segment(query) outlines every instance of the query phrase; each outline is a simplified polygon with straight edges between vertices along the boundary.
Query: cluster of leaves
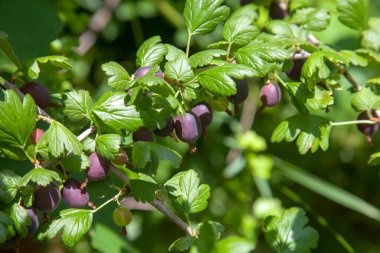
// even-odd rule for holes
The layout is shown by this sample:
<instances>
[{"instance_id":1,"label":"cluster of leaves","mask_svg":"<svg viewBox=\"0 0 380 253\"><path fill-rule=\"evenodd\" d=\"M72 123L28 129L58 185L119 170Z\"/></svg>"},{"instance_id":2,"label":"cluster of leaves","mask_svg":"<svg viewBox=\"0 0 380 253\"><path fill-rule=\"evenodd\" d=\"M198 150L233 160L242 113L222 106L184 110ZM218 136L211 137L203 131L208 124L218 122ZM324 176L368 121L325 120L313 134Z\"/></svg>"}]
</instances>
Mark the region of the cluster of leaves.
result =
<instances>
[{"instance_id":1,"label":"cluster of leaves","mask_svg":"<svg viewBox=\"0 0 380 253\"><path fill-rule=\"evenodd\" d=\"M355 50L336 50L313 40L312 32L327 29L330 18L328 11L307 6L300 1L291 1L289 16L283 20L270 19L267 12L260 12L255 4L248 4L232 13L222 0L186 0L184 18L188 35L188 42L186 51L162 42L158 35L143 42L136 54L136 67L150 67L148 73L140 78L131 74L120 64L112 61L102 65L102 69L108 77L109 90L95 101L87 90L68 90L54 96L59 109L54 110L55 119L41 116L32 97L27 94L22 100L14 90L0 91L0 153L4 158L21 161L29 160L34 167L21 176L9 170L0 171L0 202L5 203L0 212L0 244L14 237L26 237L32 223L26 209L34 205L34 190L37 185L46 186L53 182L61 187L70 175L83 175L90 164L88 154L95 152L113 163L115 171L127 177L128 181L110 176L104 182L94 183L97 192L117 188L113 197L94 209L63 209L49 221L44 223L34 236L40 240L53 238L61 231L63 243L72 246L90 230L95 213L116 198L129 194L139 202L150 203L161 199L189 224L191 234L178 239L170 246L170 250L184 251L190 249L200 252L237 252L250 252L256 245L243 237L231 236L219 240L224 229L222 225L213 221L205 221L198 223L193 215L206 209L210 195L210 185L200 183L199 174L193 170L181 171L162 184L157 183L156 175L161 162L166 160L176 169L181 168L181 157L176 150L156 142L133 141L131 134L143 126L152 130L164 128L168 118L184 114L199 102L206 101L216 111L228 111L229 105L228 97L236 93L236 80L249 78L265 84L265 79L276 80L281 83L298 113L281 122L272 135L272 142L296 141L300 154L328 149L330 130L337 122L331 122L327 116L328 110L334 103L334 94L342 90L340 78L349 76L347 69L351 66L366 67L370 61L380 63L376 18L367 20L368 12L365 0L338 0L339 18L343 24L362 33L362 48ZM269 245L277 252L308 252L317 246L318 233L306 225L308 221L303 210L297 207L271 213L264 213L261 218L265 221L262 231ZM11 79L16 81L37 79L44 70L50 71L54 68L70 70L71 66L67 58L60 56L49 56L23 60L11 46L5 33L0 32L0 47L18 69L11 74ZM353 85L352 107L359 112L380 109L380 97L372 84L379 84L379 78L370 79L367 86L361 89L352 77L348 79ZM247 157L249 167L258 180L268 180L273 162L269 156L258 154L267 147L252 147L248 140L259 137L252 135L241 139L241 146L252 151ZM224 22L221 34L223 40L211 44L207 50L190 54L191 38L210 33ZM284 82L279 74L292 69L292 60L298 55L304 57L300 80ZM47 129L38 143L34 145L30 137L37 126L36 120L48 122ZM121 164L115 162L121 151L127 154L129 162ZM88 129L95 130L83 139L76 136ZM375 164L380 155L374 154L371 160ZM155 75L162 68L164 79ZM4 76L0 82L5 88L7 83Z\"/></svg>"}]
</instances>

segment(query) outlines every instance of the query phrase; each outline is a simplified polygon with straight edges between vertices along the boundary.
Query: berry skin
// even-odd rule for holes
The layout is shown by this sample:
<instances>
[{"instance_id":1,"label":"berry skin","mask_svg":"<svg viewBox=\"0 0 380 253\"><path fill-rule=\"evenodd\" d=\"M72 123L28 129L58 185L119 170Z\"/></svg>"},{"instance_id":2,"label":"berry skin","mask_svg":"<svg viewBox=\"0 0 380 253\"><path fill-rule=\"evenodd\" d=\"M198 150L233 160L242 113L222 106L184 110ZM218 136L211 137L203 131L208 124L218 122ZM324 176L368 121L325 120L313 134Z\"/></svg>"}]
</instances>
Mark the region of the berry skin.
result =
<instances>
[{"instance_id":1,"label":"berry skin","mask_svg":"<svg viewBox=\"0 0 380 253\"><path fill-rule=\"evenodd\" d=\"M369 140L371 140L370 137L372 135L377 131L379 124L380 123L375 123L377 124L358 124L357 126L358 130L368 137L369 137ZM369 117L367 112L361 112L358 117L357 119L360 120L371 120ZM379 118L379 115L374 111L371 112L373 118Z\"/></svg>"},{"instance_id":2,"label":"berry skin","mask_svg":"<svg viewBox=\"0 0 380 253\"><path fill-rule=\"evenodd\" d=\"M202 130L204 130L211 124L213 116L212 110L209 104L205 103L206 102L202 102L197 104L190 110L200 119Z\"/></svg>"},{"instance_id":3,"label":"berry skin","mask_svg":"<svg viewBox=\"0 0 380 253\"><path fill-rule=\"evenodd\" d=\"M44 133L44 131L38 128L35 128L35 129L32 134L31 137L32 142L35 146L38 143Z\"/></svg>"},{"instance_id":4,"label":"berry skin","mask_svg":"<svg viewBox=\"0 0 380 253\"><path fill-rule=\"evenodd\" d=\"M85 173L88 179L88 180L95 181L99 181L105 178L110 168L111 163L107 160L104 158L100 156L95 152L89 156L90 162L90 167L86 169Z\"/></svg>"},{"instance_id":5,"label":"berry skin","mask_svg":"<svg viewBox=\"0 0 380 253\"><path fill-rule=\"evenodd\" d=\"M132 138L134 142L138 141L142 141L153 142L153 135L152 131L148 128L144 127L140 127L140 128L136 130L136 131L132 133Z\"/></svg>"},{"instance_id":6,"label":"berry skin","mask_svg":"<svg viewBox=\"0 0 380 253\"><path fill-rule=\"evenodd\" d=\"M147 66L145 67L140 67L139 70L138 68L134 74L134 78L138 78L146 75L147 71L148 73L149 71L152 67L151 66ZM159 78L164 79L162 71L159 68L158 70L155 75L155 76Z\"/></svg>"},{"instance_id":7,"label":"berry skin","mask_svg":"<svg viewBox=\"0 0 380 253\"><path fill-rule=\"evenodd\" d=\"M240 4L241 6L246 5L252 2L251 0L240 0Z\"/></svg>"},{"instance_id":8,"label":"berry skin","mask_svg":"<svg viewBox=\"0 0 380 253\"><path fill-rule=\"evenodd\" d=\"M49 99L50 95L48 89L41 85L37 83L33 82L28 82L30 83L26 83L21 89L22 92L25 93L30 94L33 98L35 102L39 107L43 109L47 107L49 104Z\"/></svg>"},{"instance_id":9,"label":"berry skin","mask_svg":"<svg viewBox=\"0 0 380 253\"><path fill-rule=\"evenodd\" d=\"M275 83L270 82L265 85L262 88L260 92L260 98L264 106L272 107L278 104L281 100L281 90L279 86Z\"/></svg>"},{"instance_id":10,"label":"berry skin","mask_svg":"<svg viewBox=\"0 0 380 253\"><path fill-rule=\"evenodd\" d=\"M273 0L269 8L269 14L272 19L284 19L288 14L287 7L287 3L284 2L280 0Z\"/></svg>"},{"instance_id":11,"label":"berry skin","mask_svg":"<svg viewBox=\"0 0 380 253\"><path fill-rule=\"evenodd\" d=\"M62 190L62 196L64 201L69 207L76 208L81 208L87 205L89 201L89 195L86 189L81 189L81 183L74 179L71 178L67 180L66 181Z\"/></svg>"},{"instance_id":12,"label":"berry skin","mask_svg":"<svg viewBox=\"0 0 380 253\"><path fill-rule=\"evenodd\" d=\"M114 158L113 162L118 165L122 165L128 162L129 158L128 160L128 156L127 154L124 150L120 148L119 153L115 159Z\"/></svg>"},{"instance_id":13,"label":"berry skin","mask_svg":"<svg viewBox=\"0 0 380 253\"><path fill-rule=\"evenodd\" d=\"M294 80L299 81L301 77L301 74L302 68L306 60L307 59L294 59L293 62L293 68L286 72L286 73L289 78Z\"/></svg>"},{"instance_id":14,"label":"berry skin","mask_svg":"<svg viewBox=\"0 0 380 253\"><path fill-rule=\"evenodd\" d=\"M53 183L50 183L50 184L44 187L44 186L37 185L34 192L34 206L41 211L46 213L47 212L53 211L58 205L61 199L61 195L57 185Z\"/></svg>"},{"instance_id":15,"label":"berry skin","mask_svg":"<svg viewBox=\"0 0 380 253\"><path fill-rule=\"evenodd\" d=\"M248 82L246 79L242 79L242 80L237 79L236 81L235 79L236 87L236 94L232 95L233 96L228 97L228 100L235 105L237 105L241 103L248 97L249 91Z\"/></svg>"},{"instance_id":16,"label":"berry skin","mask_svg":"<svg viewBox=\"0 0 380 253\"><path fill-rule=\"evenodd\" d=\"M170 135L173 132L174 128L174 121L172 117L168 117L166 121L166 126L164 128L160 129L156 128L158 129L154 130L154 134L161 137L166 137Z\"/></svg>"},{"instance_id":17,"label":"berry skin","mask_svg":"<svg viewBox=\"0 0 380 253\"><path fill-rule=\"evenodd\" d=\"M29 233L32 234L37 231L37 230L39 227L39 222L37 213L37 209L33 207L26 209L27 212L32 221L32 223L28 228Z\"/></svg>"},{"instance_id":18,"label":"berry skin","mask_svg":"<svg viewBox=\"0 0 380 253\"><path fill-rule=\"evenodd\" d=\"M184 116L181 114L177 116L175 124L175 131L179 139L189 144L192 150L192 145L195 140L200 136L202 131L201 127L201 123L200 119L193 113L191 112L186 112Z\"/></svg>"},{"instance_id":19,"label":"berry skin","mask_svg":"<svg viewBox=\"0 0 380 253\"><path fill-rule=\"evenodd\" d=\"M124 227L131 223L132 218L132 214L131 211L127 208L123 207L117 207L113 212L113 220L116 225L120 227Z\"/></svg>"}]
</instances>

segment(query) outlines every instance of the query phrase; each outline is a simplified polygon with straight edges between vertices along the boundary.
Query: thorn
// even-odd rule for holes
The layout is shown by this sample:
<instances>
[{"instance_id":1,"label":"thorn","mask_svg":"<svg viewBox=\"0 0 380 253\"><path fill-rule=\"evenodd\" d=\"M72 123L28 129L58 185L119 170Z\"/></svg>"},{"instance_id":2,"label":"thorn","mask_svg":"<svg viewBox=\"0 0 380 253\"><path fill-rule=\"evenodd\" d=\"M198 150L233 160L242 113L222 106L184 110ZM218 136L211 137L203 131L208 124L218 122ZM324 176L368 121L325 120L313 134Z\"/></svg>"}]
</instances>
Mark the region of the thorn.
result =
<instances>
[{"instance_id":1,"label":"thorn","mask_svg":"<svg viewBox=\"0 0 380 253\"><path fill-rule=\"evenodd\" d=\"M263 103L258 110L257 113L258 114L263 112L263 111L266 107Z\"/></svg>"},{"instance_id":2,"label":"thorn","mask_svg":"<svg viewBox=\"0 0 380 253\"><path fill-rule=\"evenodd\" d=\"M43 220L44 222L48 222L50 219L49 215L47 214L49 213L43 213Z\"/></svg>"},{"instance_id":3,"label":"thorn","mask_svg":"<svg viewBox=\"0 0 380 253\"><path fill-rule=\"evenodd\" d=\"M227 114L232 117L233 116L234 116L233 112L227 108L226 111Z\"/></svg>"},{"instance_id":4,"label":"thorn","mask_svg":"<svg viewBox=\"0 0 380 253\"><path fill-rule=\"evenodd\" d=\"M81 183L80 189L83 190L84 190L88 183L88 179L86 178L82 184Z\"/></svg>"},{"instance_id":5,"label":"thorn","mask_svg":"<svg viewBox=\"0 0 380 253\"><path fill-rule=\"evenodd\" d=\"M189 143L189 153L191 154L195 153L197 149L194 145L193 143Z\"/></svg>"}]
</instances>

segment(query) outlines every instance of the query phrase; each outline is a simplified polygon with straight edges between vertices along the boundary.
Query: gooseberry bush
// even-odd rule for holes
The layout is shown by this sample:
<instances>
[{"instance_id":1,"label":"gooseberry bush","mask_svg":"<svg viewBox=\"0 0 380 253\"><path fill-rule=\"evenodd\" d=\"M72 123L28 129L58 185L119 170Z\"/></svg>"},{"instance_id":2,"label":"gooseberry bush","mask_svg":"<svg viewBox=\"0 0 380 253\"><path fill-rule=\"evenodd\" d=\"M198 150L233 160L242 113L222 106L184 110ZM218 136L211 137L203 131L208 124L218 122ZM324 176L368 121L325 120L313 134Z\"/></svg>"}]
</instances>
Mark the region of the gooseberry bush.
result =
<instances>
[{"instance_id":1,"label":"gooseberry bush","mask_svg":"<svg viewBox=\"0 0 380 253\"><path fill-rule=\"evenodd\" d=\"M318 232L308 224L308 206L294 198L298 206L284 206L272 193L270 183L272 167L280 167L283 175L307 188L378 221L380 210L339 188L340 196L327 193L339 191L335 186L314 178L283 160L268 153L265 140L249 128L239 133L232 145L244 157L242 165L231 164L231 178L245 167L249 169L260 194L259 198L247 200L252 207L255 216L242 221L251 232L229 232L228 226L201 214L208 206L213 190L199 171L182 165L182 154L169 143L185 143L190 157L197 154L197 142L208 138L208 128L212 126L216 114L224 114L231 118L239 118L246 102L259 101L259 108L249 116L259 119L266 112L281 104L294 113L282 121L280 116L271 138L272 143L294 142L300 154L314 153L318 150L328 151L331 129L355 125L370 143L379 123L380 96L377 86L380 82L380 76L359 84L349 70L353 66L365 69L371 64L380 65L378 19L369 17L366 0L337 0L337 9L340 22L359 33L360 49L334 49L316 38L313 33L327 29L330 23L330 13L322 8L315 8L306 1L240 1L239 7L230 8L221 0L186 0L183 15L187 33L187 48L183 49L167 43L158 35L145 40L136 52L135 73L129 73L122 64L111 60L102 64L101 68L108 79L108 90L96 97L83 89L70 89L52 95L41 80L46 72L71 71L70 59L60 55L52 55L24 60L19 59L5 32L0 32L0 48L16 67L0 74L0 153L3 160L28 161L33 166L23 174L16 170L0 168L0 243L5 247L16 247L19 239L31 236L36 240L52 239L58 235L67 246L72 247L91 231L94 217L105 207L113 206L113 212L108 213L123 236L128 237L128 229L134 218L132 205L137 203L149 208L156 208L183 231L172 244L167 246L170 251L211 252L254 252L258 240L263 240L275 253L291 252L306 253L318 247ZM335 96L340 93L350 93L351 101L343 101L357 111L357 118L337 121L328 113L336 107ZM212 32L217 33L221 40L212 42L202 51L192 52L191 47L194 40ZM156 175L165 168L164 163L178 170L166 182L158 182ZM373 153L368 163L379 164L380 153ZM350 89L341 85L341 79L348 79ZM350 244L340 238L341 245L349 250ZM112 194L107 200L102 193ZM287 187L288 196L295 196ZM316 187L326 188L319 192Z\"/></svg>"}]
</instances>

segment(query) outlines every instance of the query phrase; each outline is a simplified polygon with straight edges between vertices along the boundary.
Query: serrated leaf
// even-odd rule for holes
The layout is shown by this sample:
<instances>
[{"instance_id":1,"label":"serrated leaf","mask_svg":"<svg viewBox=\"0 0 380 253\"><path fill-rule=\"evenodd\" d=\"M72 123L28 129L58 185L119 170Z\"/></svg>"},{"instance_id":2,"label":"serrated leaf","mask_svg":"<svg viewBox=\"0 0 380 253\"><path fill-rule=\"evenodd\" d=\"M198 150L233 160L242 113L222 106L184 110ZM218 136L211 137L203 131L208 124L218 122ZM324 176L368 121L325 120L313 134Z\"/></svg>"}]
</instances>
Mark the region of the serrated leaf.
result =
<instances>
[{"instance_id":1,"label":"serrated leaf","mask_svg":"<svg viewBox=\"0 0 380 253\"><path fill-rule=\"evenodd\" d=\"M138 179L130 179L130 181L129 181L133 197L138 201L143 203L148 202L152 202L155 198L155 194L158 189L159 191L159 186L154 180L154 179L147 175L140 173L138 175Z\"/></svg>"},{"instance_id":2,"label":"serrated leaf","mask_svg":"<svg viewBox=\"0 0 380 253\"><path fill-rule=\"evenodd\" d=\"M152 71L151 69L145 76L137 78L136 81L137 84L153 92L162 96L162 97L166 97L170 95L174 95L175 93L174 89L164 80L158 77L154 76L154 73L156 73L156 70ZM132 96L134 95L133 93Z\"/></svg>"},{"instance_id":3,"label":"serrated leaf","mask_svg":"<svg viewBox=\"0 0 380 253\"><path fill-rule=\"evenodd\" d=\"M233 253L237 252L242 253L248 253L253 252L251 251L255 249L255 245L256 246L254 242L245 238L240 237L236 236L231 236L224 238L217 243L216 250L217 253Z\"/></svg>"},{"instance_id":4,"label":"serrated leaf","mask_svg":"<svg viewBox=\"0 0 380 253\"><path fill-rule=\"evenodd\" d=\"M179 56L185 54L182 50L170 44L165 44L165 45L167 49L167 53L165 57L166 60L169 61L173 61Z\"/></svg>"},{"instance_id":5,"label":"serrated leaf","mask_svg":"<svg viewBox=\"0 0 380 253\"><path fill-rule=\"evenodd\" d=\"M372 93L371 88L365 87L358 92L357 92L353 95L351 103L354 109L359 112L365 111L369 111L373 109L380 109L380 96L376 95L373 91Z\"/></svg>"},{"instance_id":6,"label":"serrated leaf","mask_svg":"<svg viewBox=\"0 0 380 253\"><path fill-rule=\"evenodd\" d=\"M376 153L371 154L370 159L369 157L368 164L369 164L373 166L376 166L380 164L380 152L376 152Z\"/></svg>"},{"instance_id":7,"label":"serrated leaf","mask_svg":"<svg viewBox=\"0 0 380 253\"><path fill-rule=\"evenodd\" d=\"M210 196L210 187L204 184L200 185L200 181L197 173L193 170L188 170L190 171L182 172L177 174L165 183L165 187L169 193L180 206L182 210L186 215L190 213L195 213L199 212L203 210L207 207L207 200Z\"/></svg>"},{"instance_id":8,"label":"serrated leaf","mask_svg":"<svg viewBox=\"0 0 380 253\"><path fill-rule=\"evenodd\" d=\"M85 90L71 90L63 93L62 96L64 107L63 112L68 119L72 121L79 121L85 119L89 119L90 117L91 106L92 100L89 92Z\"/></svg>"},{"instance_id":9,"label":"serrated leaf","mask_svg":"<svg viewBox=\"0 0 380 253\"><path fill-rule=\"evenodd\" d=\"M8 234L7 229L8 226L12 225L12 219L8 216L9 215L1 211L0 212L0 244L4 243L8 238L7 235Z\"/></svg>"},{"instance_id":10,"label":"serrated leaf","mask_svg":"<svg viewBox=\"0 0 380 253\"><path fill-rule=\"evenodd\" d=\"M210 49L212 50L201 51L194 54L190 56L189 60L191 67L195 68L200 67L206 66L206 65L210 64L213 59L216 58L223 56L224 56L228 53L224 50L218 49Z\"/></svg>"},{"instance_id":11,"label":"serrated leaf","mask_svg":"<svg viewBox=\"0 0 380 253\"><path fill-rule=\"evenodd\" d=\"M40 151L47 147L48 153L55 157L59 157L68 153L72 153L76 155L80 155L83 149L82 145L74 134L68 129L60 123L54 120L53 120L50 125L48 129L42 136L36 147L36 152L40 152Z\"/></svg>"},{"instance_id":12,"label":"serrated leaf","mask_svg":"<svg viewBox=\"0 0 380 253\"><path fill-rule=\"evenodd\" d=\"M112 88L119 91L124 91L128 89L131 85L131 79L127 71L119 64L115 62L111 61L111 62L106 63L101 66L102 69L109 78L108 79L108 85Z\"/></svg>"},{"instance_id":13,"label":"serrated leaf","mask_svg":"<svg viewBox=\"0 0 380 253\"><path fill-rule=\"evenodd\" d=\"M380 77L375 77L377 78L372 78L366 81L368 82L365 83L370 84L380 85Z\"/></svg>"},{"instance_id":14,"label":"serrated leaf","mask_svg":"<svg viewBox=\"0 0 380 253\"><path fill-rule=\"evenodd\" d=\"M60 212L60 215L56 218L45 224L41 227L37 236L39 240L47 239L51 239L55 237L58 232L62 231L62 239L65 244L70 247L74 246L89 230L92 224L93 214L91 210L77 209L70 208L72 209L66 209Z\"/></svg>"},{"instance_id":15,"label":"serrated leaf","mask_svg":"<svg viewBox=\"0 0 380 253\"><path fill-rule=\"evenodd\" d=\"M373 17L369 19L368 24L368 29L364 30L362 34L361 45L366 48L376 50L374 51L379 51L380 49L380 33L379 29L380 23L380 18L376 17Z\"/></svg>"},{"instance_id":16,"label":"serrated leaf","mask_svg":"<svg viewBox=\"0 0 380 253\"><path fill-rule=\"evenodd\" d=\"M338 10L340 15L339 15L338 19L344 24L349 27L355 30L361 31L366 29L368 16L368 11L367 0L338 0L337 3L337 10Z\"/></svg>"},{"instance_id":17,"label":"serrated leaf","mask_svg":"<svg viewBox=\"0 0 380 253\"><path fill-rule=\"evenodd\" d=\"M19 68L21 67L21 63L14 52L8 40L8 36L5 32L1 31L0 32L0 48L9 59Z\"/></svg>"},{"instance_id":18,"label":"serrated leaf","mask_svg":"<svg viewBox=\"0 0 380 253\"><path fill-rule=\"evenodd\" d=\"M324 61L324 56L322 52L320 51L316 51L311 54L304 64L302 68L302 73L301 71L302 77L303 77L307 79L316 78L323 76L322 71L323 73Z\"/></svg>"},{"instance_id":19,"label":"serrated leaf","mask_svg":"<svg viewBox=\"0 0 380 253\"><path fill-rule=\"evenodd\" d=\"M206 34L214 30L219 23L223 21L229 16L230 12L229 8L226 6L221 6L224 0L187 0L185 6L184 13L184 17L187 28L189 34L193 35L200 34Z\"/></svg>"},{"instance_id":20,"label":"serrated leaf","mask_svg":"<svg viewBox=\"0 0 380 253\"><path fill-rule=\"evenodd\" d=\"M147 164L151 157L151 155L149 147L145 142L140 141L133 143L132 156L132 160L135 167L140 168L144 168Z\"/></svg>"},{"instance_id":21,"label":"serrated leaf","mask_svg":"<svg viewBox=\"0 0 380 253\"><path fill-rule=\"evenodd\" d=\"M149 143L149 147L152 153L153 152L158 157L160 161L163 160L169 161L174 168L179 168L181 164L182 159L181 155L174 150L165 145L163 145L156 143Z\"/></svg>"},{"instance_id":22,"label":"serrated leaf","mask_svg":"<svg viewBox=\"0 0 380 253\"><path fill-rule=\"evenodd\" d=\"M305 224L309 223L304 211L300 208L293 207L283 211L280 216L271 216L266 219L264 227L264 234L267 242L277 253L309 253L311 249L316 248L318 239L319 237L317 231Z\"/></svg>"},{"instance_id":23,"label":"serrated leaf","mask_svg":"<svg viewBox=\"0 0 380 253\"><path fill-rule=\"evenodd\" d=\"M292 22L299 24L304 28L313 31L321 31L326 29L329 24L330 20L330 16L326 9L304 8L301 9L297 10L295 14L293 15L292 16Z\"/></svg>"},{"instance_id":24,"label":"serrated leaf","mask_svg":"<svg viewBox=\"0 0 380 253\"><path fill-rule=\"evenodd\" d=\"M229 65L220 66L208 69L198 74L197 78L200 83L202 87L216 95L230 96L236 93L236 84L232 78L241 79L245 77L250 77L257 76L256 72L250 68L244 65L240 64L227 64Z\"/></svg>"},{"instance_id":25,"label":"serrated leaf","mask_svg":"<svg viewBox=\"0 0 380 253\"><path fill-rule=\"evenodd\" d=\"M316 152L319 147L324 151L328 150L329 144L329 138L331 127L329 121L324 118L318 116L310 115L303 115L299 114L291 117L279 124L272 134L271 141L274 142L280 142L284 140L288 142L291 142L297 139L296 143L301 154L306 154L310 149L312 153Z\"/></svg>"},{"instance_id":26,"label":"serrated leaf","mask_svg":"<svg viewBox=\"0 0 380 253\"><path fill-rule=\"evenodd\" d=\"M137 111L135 106L130 106L126 105L125 100L127 93L121 92L107 92L95 103L92 109L91 116L96 126L102 131L121 134L125 131L135 131L139 127L143 125L143 123L139 112Z\"/></svg>"},{"instance_id":27,"label":"serrated leaf","mask_svg":"<svg viewBox=\"0 0 380 253\"><path fill-rule=\"evenodd\" d=\"M30 95L25 96L22 103L20 99L16 93L12 90L7 90L5 93L5 100L0 102L0 143L4 146L9 146L17 148L24 149L31 135L34 130L36 121L36 114L35 103Z\"/></svg>"},{"instance_id":28,"label":"serrated leaf","mask_svg":"<svg viewBox=\"0 0 380 253\"><path fill-rule=\"evenodd\" d=\"M61 166L63 167L65 171L72 172L80 172L86 169L90 166L90 161L88 157L88 156L83 153L80 155L72 155L64 157L60 162Z\"/></svg>"},{"instance_id":29,"label":"serrated leaf","mask_svg":"<svg viewBox=\"0 0 380 253\"><path fill-rule=\"evenodd\" d=\"M357 66L363 66L363 67L368 65L368 60L365 58L361 56L357 53L353 51L347 50L343 50L338 53L341 55L354 65Z\"/></svg>"},{"instance_id":30,"label":"serrated leaf","mask_svg":"<svg viewBox=\"0 0 380 253\"><path fill-rule=\"evenodd\" d=\"M96 152L100 154L103 157L109 160L114 160L119 153L119 151L121 143L121 136L116 134L105 134L103 135L98 135L95 140L96 145L95 148Z\"/></svg>"},{"instance_id":31,"label":"serrated leaf","mask_svg":"<svg viewBox=\"0 0 380 253\"><path fill-rule=\"evenodd\" d=\"M290 58L290 53L286 50L277 45L272 44L268 43L254 43L239 49L236 53L236 58L238 62L250 66L256 72L255 76L259 77L263 76L271 70L267 68L268 63L275 63L275 62L279 63L284 61Z\"/></svg>"},{"instance_id":32,"label":"serrated leaf","mask_svg":"<svg viewBox=\"0 0 380 253\"><path fill-rule=\"evenodd\" d=\"M53 56L48 56L36 58L32 60L26 61L25 64L27 74L30 79L36 79L40 76L41 70L46 69L47 71L52 67L62 69L70 70L72 67L67 57L56 55L51 55Z\"/></svg>"},{"instance_id":33,"label":"serrated leaf","mask_svg":"<svg viewBox=\"0 0 380 253\"><path fill-rule=\"evenodd\" d=\"M21 206L18 204L13 204L10 210L10 216L18 233L21 237L25 237L28 233L28 226L32 225L32 221L25 208Z\"/></svg>"},{"instance_id":34,"label":"serrated leaf","mask_svg":"<svg viewBox=\"0 0 380 253\"><path fill-rule=\"evenodd\" d=\"M164 55L167 54L167 48L164 44L160 44L161 40L160 36L154 36L145 41L140 47L137 52L137 54L136 65L140 67L149 66L155 66L160 64L163 59Z\"/></svg>"},{"instance_id":35,"label":"serrated leaf","mask_svg":"<svg viewBox=\"0 0 380 253\"><path fill-rule=\"evenodd\" d=\"M185 236L178 239L171 244L169 248L169 251L183 251L188 250L191 246L195 244L197 238L189 236Z\"/></svg>"},{"instance_id":36,"label":"serrated leaf","mask_svg":"<svg viewBox=\"0 0 380 253\"><path fill-rule=\"evenodd\" d=\"M224 25L222 34L223 38L231 44L235 44L238 45L243 46L254 40L254 38L258 35L259 31L257 27L252 24L252 18L248 16L235 16L228 19Z\"/></svg>"},{"instance_id":37,"label":"serrated leaf","mask_svg":"<svg viewBox=\"0 0 380 253\"><path fill-rule=\"evenodd\" d=\"M215 247L217 241L220 237L221 233L224 231L224 227L220 224L216 222L210 221L206 221L208 222L203 222L199 224L198 225L198 232L199 234L198 239L196 243L196 246L199 252L211 252Z\"/></svg>"},{"instance_id":38,"label":"serrated leaf","mask_svg":"<svg viewBox=\"0 0 380 253\"><path fill-rule=\"evenodd\" d=\"M16 174L12 171L7 169L2 169L0 172L0 202L10 203L15 197L17 193L19 186L19 182L21 178L20 176Z\"/></svg>"},{"instance_id":39,"label":"serrated leaf","mask_svg":"<svg viewBox=\"0 0 380 253\"><path fill-rule=\"evenodd\" d=\"M40 167L36 167L23 176L19 183L20 186L25 186L31 181L39 185L43 186L47 186L48 184L54 180L57 182L61 182L61 179L58 173L54 171L46 169Z\"/></svg>"},{"instance_id":40,"label":"serrated leaf","mask_svg":"<svg viewBox=\"0 0 380 253\"><path fill-rule=\"evenodd\" d=\"M194 74L187 58L184 54L178 56L172 61L168 61L165 65L165 74L169 79L184 83L189 81L193 79L194 78Z\"/></svg>"},{"instance_id":41,"label":"serrated leaf","mask_svg":"<svg viewBox=\"0 0 380 253\"><path fill-rule=\"evenodd\" d=\"M370 60L373 60L377 62L378 63L380 63L380 54L370 49L360 48L362 49L358 49L354 51L360 54L366 55Z\"/></svg>"}]
</instances>

